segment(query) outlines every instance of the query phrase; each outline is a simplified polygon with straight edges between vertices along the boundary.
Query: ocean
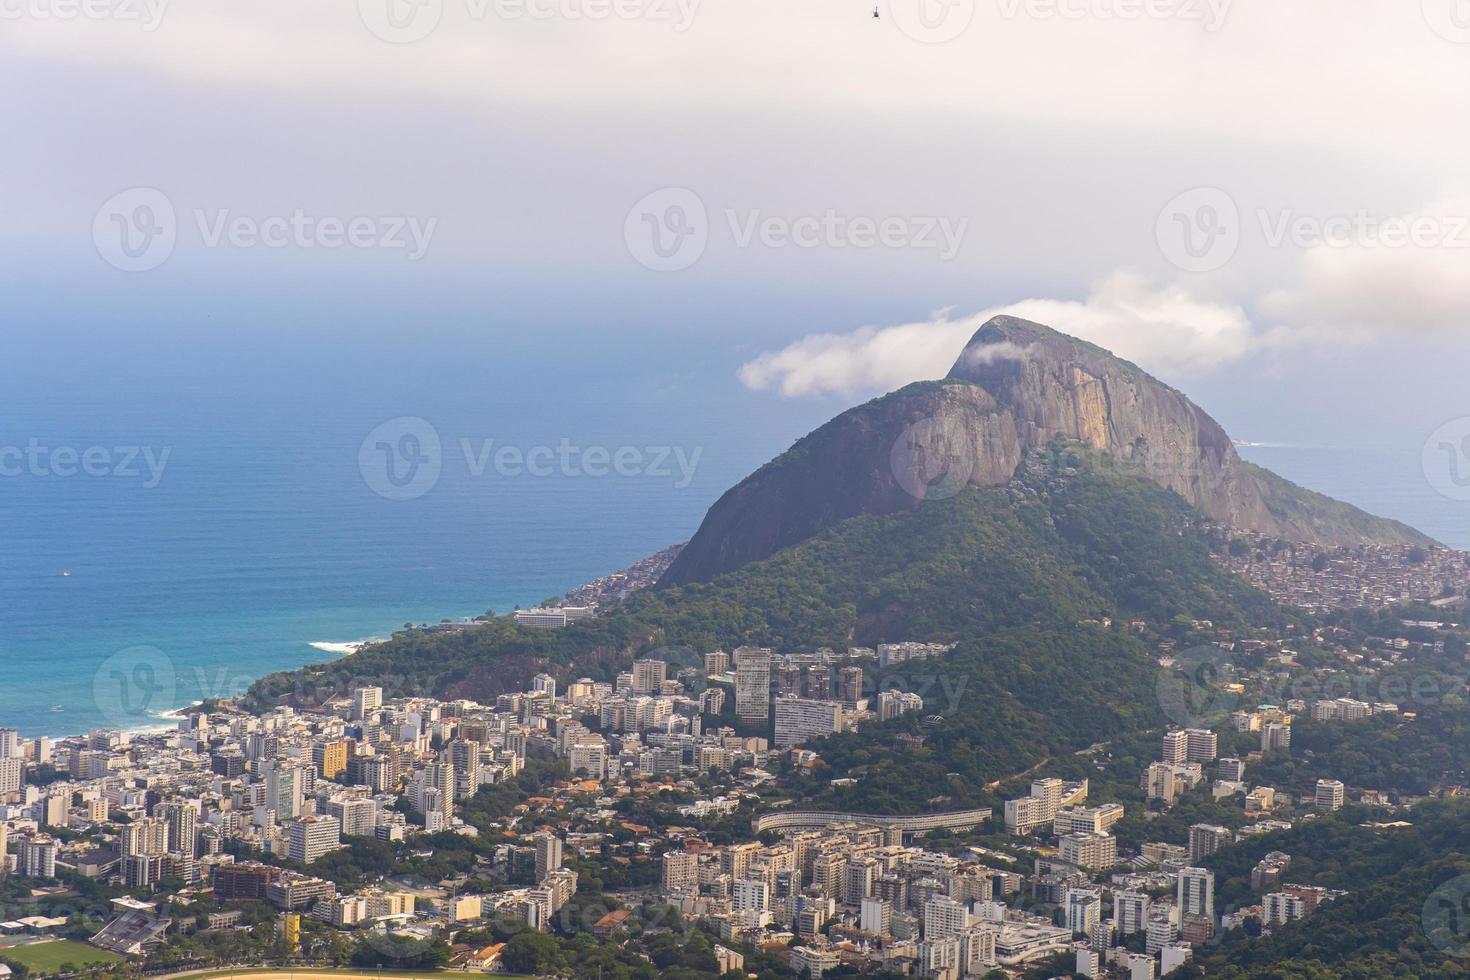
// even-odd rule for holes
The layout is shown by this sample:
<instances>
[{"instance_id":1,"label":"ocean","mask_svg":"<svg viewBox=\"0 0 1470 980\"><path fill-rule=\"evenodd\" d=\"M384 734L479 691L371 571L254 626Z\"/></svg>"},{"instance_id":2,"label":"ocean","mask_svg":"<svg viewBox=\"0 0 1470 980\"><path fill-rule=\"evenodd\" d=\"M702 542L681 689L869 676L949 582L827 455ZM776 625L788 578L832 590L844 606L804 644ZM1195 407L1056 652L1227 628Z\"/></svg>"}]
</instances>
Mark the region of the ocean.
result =
<instances>
[{"instance_id":1,"label":"ocean","mask_svg":"<svg viewBox=\"0 0 1470 980\"><path fill-rule=\"evenodd\" d=\"M409 400L339 391L330 395L281 397L138 396L5 405L0 428L0 638L0 724L29 736L74 734L96 727L167 727L166 711L210 696L236 694L261 674L339 657L351 642L386 636L402 625L530 606L687 538L717 495L817 423L827 411L793 412L789 406L755 404L736 413L716 401L498 403L479 392L426 394ZM428 462L400 487L387 478L388 455L401 483L438 437L438 476L427 484ZM92 450L90 475L79 460Z\"/></svg>"},{"instance_id":2,"label":"ocean","mask_svg":"<svg viewBox=\"0 0 1470 980\"><path fill-rule=\"evenodd\" d=\"M262 674L338 657L355 641L385 636L401 625L528 606L687 538L718 494L832 414L832 407L735 393L705 397L500 402L479 392L445 390L404 398L357 391L286 396L135 395L87 400L32 398L6 405L0 419L0 664L0 724L29 736L74 734L95 727L167 727L166 711L211 696L235 694ZM1242 453L1297 482L1415 525L1450 545L1470 549L1470 506L1435 495L1419 471L1418 449L1371 451L1253 446Z\"/></svg>"}]
</instances>

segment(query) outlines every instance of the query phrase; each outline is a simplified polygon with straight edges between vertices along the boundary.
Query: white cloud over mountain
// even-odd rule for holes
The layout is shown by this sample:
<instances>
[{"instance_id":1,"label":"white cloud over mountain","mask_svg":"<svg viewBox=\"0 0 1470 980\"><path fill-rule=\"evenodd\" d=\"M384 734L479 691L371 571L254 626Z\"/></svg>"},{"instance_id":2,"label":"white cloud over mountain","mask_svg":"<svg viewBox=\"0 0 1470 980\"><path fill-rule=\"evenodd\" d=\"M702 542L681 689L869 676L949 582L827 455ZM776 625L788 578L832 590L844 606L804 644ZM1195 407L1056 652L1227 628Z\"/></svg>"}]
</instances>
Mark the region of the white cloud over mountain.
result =
<instances>
[{"instance_id":1,"label":"white cloud over mountain","mask_svg":"<svg viewBox=\"0 0 1470 980\"><path fill-rule=\"evenodd\" d=\"M1237 359L1252 349L1253 331L1245 312L1238 307L1197 297L1180 285L1158 286L1133 273L1120 271L1097 283L1085 300L1028 299L957 318L947 309L930 320L878 328L869 326L844 334L812 334L778 351L765 353L741 366L740 381L757 390L774 389L787 396L893 389L911 381L944 377L977 328L994 315L1007 314L1039 322L1092 342L1165 377L1195 374Z\"/></svg>"}]
</instances>

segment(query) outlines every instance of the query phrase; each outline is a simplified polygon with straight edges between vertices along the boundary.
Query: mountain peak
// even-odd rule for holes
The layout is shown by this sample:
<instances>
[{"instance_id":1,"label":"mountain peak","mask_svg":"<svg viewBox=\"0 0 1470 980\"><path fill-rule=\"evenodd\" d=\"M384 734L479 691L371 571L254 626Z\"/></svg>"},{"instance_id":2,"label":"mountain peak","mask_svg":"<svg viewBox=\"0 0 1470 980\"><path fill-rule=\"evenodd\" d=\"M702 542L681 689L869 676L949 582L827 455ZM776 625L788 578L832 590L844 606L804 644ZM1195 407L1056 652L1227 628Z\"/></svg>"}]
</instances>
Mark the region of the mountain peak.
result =
<instances>
[{"instance_id":1,"label":"mountain peak","mask_svg":"<svg viewBox=\"0 0 1470 980\"><path fill-rule=\"evenodd\" d=\"M1432 542L1414 530L1322 498L1244 463L1222 426L1180 392L1098 346L1026 319L997 315L977 330L943 381L918 383L840 414L724 495L710 510L702 526L661 581L667 585L702 580L765 557L853 516L901 514L938 495L951 496L969 485L986 486L1009 482L1027 453L1060 440L1078 443L1178 494L1202 516L1225 525L1297 540L1331 544Z\"/></svg>"}]
</instances>

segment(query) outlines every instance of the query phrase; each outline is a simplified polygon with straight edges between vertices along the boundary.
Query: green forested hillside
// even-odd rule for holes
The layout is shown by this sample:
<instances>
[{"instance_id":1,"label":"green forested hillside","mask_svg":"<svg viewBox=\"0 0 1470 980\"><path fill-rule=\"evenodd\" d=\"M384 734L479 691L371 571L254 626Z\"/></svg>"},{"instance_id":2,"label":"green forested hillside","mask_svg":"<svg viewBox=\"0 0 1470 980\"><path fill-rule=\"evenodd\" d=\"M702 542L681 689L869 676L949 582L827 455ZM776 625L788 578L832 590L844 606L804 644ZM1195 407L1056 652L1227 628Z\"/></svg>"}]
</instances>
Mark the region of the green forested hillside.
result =
<instances>
[{"instance_id":1,"label":"green forested hillside","mask_svg":"<svg viewBox=\"0 0 1470 980\"><path fill-rule=\"evenodd\" d=\"M1283 927L1270 937L1258 938L1238 930L1200 958L1207 976L1229 979L1315 980L1342 977L1369 980L1392 977L1442 978L1470 976L1470 922L1464 917L1464 898L1470 894L1470 871L1470 801L1448 800L1424 802L1410 811L1408 828L1380 829L1360 825L1382 817L1372 811L1356 807L1221 851L1211 862L1217 874L1217 908L1238 907L1260 900L1249 888L1249 869L1269 850L1284 850L1294 858L1284 880L1347 890L1349 894L1321 906L1312 917Z\"/></svg>"},{"instance_id":2,"label":"green forested hillside","mask_svg":"<svg viewBox=\"0 0 1470 980\"><path fill-rule=\"evenodd\" d=\"M1032 455L1015 481L1003 487L973 488L898 516L852 518L817 537L711 582L641 593L608 614L555 631L519 629L505 616L459 634L412 630L318 669L269 676L251 690L261 704L291 696L310 703L361 682L383 683L388 692L451 694L483 698L522 687L538 669L608 677L641 651L660 650L677 658L749 642L789 650L912 639L958 643L951 656L878 679L892 686L929 685L927 712L946 716L943 725L925 727L926 745L896 757L892 735L920 723L914 718L833 742L830 749L847 763L908 774L924 770L944 784L946 771L961 772L961 787L994 778L1062 748L1157 722L1152 654L1122 620L1140 617L1163 629L1176 617L1205 617L1224 622L1272 622L1281 615L1271 601L1215 565L1189 507L1167 490L1073 448L1057 447ZM853 801L883 808L913 805L912 793L893 795L877 777L865 781ZM1095 621L1118 616L1112 629Z\"/></svg>"}]
</instances>

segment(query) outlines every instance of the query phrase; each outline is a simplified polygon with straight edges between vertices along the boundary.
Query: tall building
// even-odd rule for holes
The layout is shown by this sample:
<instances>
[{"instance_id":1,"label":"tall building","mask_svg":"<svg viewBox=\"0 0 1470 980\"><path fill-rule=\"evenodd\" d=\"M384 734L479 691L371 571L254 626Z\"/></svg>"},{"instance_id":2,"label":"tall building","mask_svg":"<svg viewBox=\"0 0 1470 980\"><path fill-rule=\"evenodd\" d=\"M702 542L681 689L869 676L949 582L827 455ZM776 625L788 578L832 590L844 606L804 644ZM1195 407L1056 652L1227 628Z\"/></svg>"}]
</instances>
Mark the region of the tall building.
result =
<instances>
[{"instance_id":1,"label":"tall building","mask_svg":"<svg viewBox=\"0 0 1470 980\"><path fill-rule=\"evenodd\" d=\"M1075 935L1079 934L1088 935L1098 926L1101 914L1101 896L1100 889L1093 887L1085 888L1069 888L1066 893L1065 912L1066 927Z\"/></svg>"},{"instance_id":2,"label":"tall building","mask_svg":"<svg viewBox=\"0 0 1470 980\"><path fill-rule=\"evenodd\" d=\"M1305 901L1301 896L1283 892L1275 892L1264 895L1262 904L1265 925L1280 925L1290 921L1303 918L1307 914Z\"/></svg>"},{"instance_id":3,"label":"tall building","mask_svg":"<svg viewBox=\"0 0 1470 980\"><path fill-rule=\"evenodd\" d=\"M122 826L120 836L122 858L137 856L160 856L168 851L168 819L156 816L139 819Z\"/></svg>"},{"instance_id":4,"label":"tall building","mask_svg":"<svg viewBox=\"0 0 1470 980\"><path fill-rule=\"evenodd\" d=\"M843 729L843 711L840 702L786 696L777 698L775 702L774 745L783 748L788 748L839 732Z\"/></svg>"},{"instance_id":5,"label":"tall building","mask_svg":"<svg viewBox=\"0 0 1470 980\"><path fill-rule=\"evenodd\" d=\"M922 711L924 704L922 696L914 692L907 692L892 690L887 690L878 692L877 699L877 713L880 720L890 720L906 713Z\"/></svg>"},{"instance_id":6,"label":"tall building","mask_svg":"<svg viewBox=\"0 0 1470 980\"><path fill-rule=\"evenodd\" d=\"M341 797L330 800L326 807L326 813L337 819L341 827L341 836L372 836L377 828L377 806L373 800L365 798Z\"/></svg>"},{"instance_id":7,"label":"tall building","mask_svg":"<svg viewBox=\"0 0 1470 980\"><path fill-rule=\"evenodd\" d=\"M278 823L301 817L305 794L304 767L279 760L273 760L265 764L267 807L275 811Z\"/></svg>"},{"instance_id":8,"label":"tall building","mask_svg":"<svg viewBox=\"0 0 1470 980\"><path fill-rule=\"evenodd\" d=\"M340 839L340 826L335 818L328 816L310 816L288 824L288 855L292 861L307 864L342 846Z\"/></svg>"},{"instance_id":9,"label":"tall building","mask_svg":"<svg viewBox=\"0 0 1470 980\"><path fill-rule=\"evenodd\" d=\"M698 855L692 852L680 850L674 850L665 853L662 858L662 870L661 881L662 887L666 892L677 893L696 890L698 886Z\"/></svg>"},{"instance_id":10,"label":"tall building","mask_svg":"<svg viewBox=\"0 0 1470 980\"><path fill-rule=\"evenodd\" d=\"M770 648L746 647L737 648L734 653L736 681L736 715L741 721L766 723L769 719L772 654Z\"/></svg>"},{"instance_id":11,"label":"tall building","mask_svg":"<svg viewBox=\"0 0 1470 980\"><path fill-rule=\"evenodd\" d=\"M1177 903L1181 916L1207 919L1213 926L1214 920L1214 889L1215 877L1213 871L1196 867L1181 869L1178 876Z\"/></svg>"},{"instance_id":12,"label":"tall building","mask_svg":"<svg viewBox=\"0 0 1470 980\"><path fill-rule=\"evenodd\" d=\"M1198 864L1203 858L1215 853L1220 847L1233 843L1233 833L1225 827L1205 824L1197 824L1190 827L1189 846L1189 859L1192 864Z\"/></svg>"},{"instance_id":13,"label":"tall building","mask_svg":"<svg viewBox=\"0 0 1470 980\"><path fill-rule=\"evenodd\" d=\"M934 898L923 905L923 935L926 940L947 939L958 935L966 929L969 924L969 915L964 904L946 898Z\"/></svg>"},{"instance_id":14,"label":"tall building","mask_svg":"<svg viewBox=\"0 0 1470 980\"><path fill-rule=\"evenodd\" d=\"M653 659L640 659L634 661L633 670L633 691L640 693L658 693L667 677L667 663L661 660Z\"/></svg>"},{"instance_id":15,"label":"tall building","mask_svg":"<svg viewBox=\"0 0 1470 980\"><path fill-rule=\"evenodd\" d=\"M706 675L717 676L729 672L731 662L729 654L723 651L715 651L704 655Z\"/></svg>"},{"instance_id":16,"label":"tall building","mask_svg":"<svg viewBox=\"0 0 1470 980\"><path fill-rule=\"evenodd\" d=\"M1167 731L1162 738L1161 758L1164 763L1181 763L1187 761L1188 737L1187 733L1182 730Z\"/></svg>"},{"instance_id":17,"label":"tall building","mask_svg":"<svg viewBox=\"0 0 1470 980\"><path fill-rule=\"evenodd\" d=\"M23 784L25 767L23 759L16 757L0 757L0 794L19 792Z\"/></svg>"},{"instance_id":18,"label":"tall building","mask_svg":"<svg viewBox=\"0 0 1470 980\"><path fill-rule=\"evenodd\" d=\"M197 855L197 811L193 805L182 801L171 801L159 804L154 809L154 816L163 819L166 824L166 851L171 853L186 854L192 856Z\"/></svg>"},{"instance_id":19,"label":"tall building","mask_svg":"<svg viewBox=\"0 0 1470 980\"><path fill-rule=\"evenodd\" d=\"M339 739L316 743L312 748L312 759L318 775L322 780L332 780L347 767L347 741Z\"/></svg>"},{"instance_id":20,"label":"tall building","mask_svg":"<svg viewBox=\"0 0 1470 980\"><path fill-rule=\"evenodd\" d=\"M360 721L366 719L382 706L382 687L362 687L353 692L352 719Z\"/></svg>"},{"instance_id":21,"label":"tall building","mask_svg":"<svg viewBox=\"0 0 1470 980\"><path fill-rule=\"evenodd\" d=\"M1060 860L1088 870L1099 870L1111 867L1118 862L1117 841L1112 835L1087 832L1063 834L1060 838Z\"/></svg>"},{"instance_id":22,"label":"tall building","mask_svg":"<svg viewBox=\"0 0 1470 980\"><path fill-rule=\"evenodd\" d=\"M543 672L536 675L532 681L532 690L538 693L544 694L554 699L556 695L557 684L555 678L548 674Z\"/></svg>"},{"instance_id":23,"label":"tall building","mask_svg":"<svg viewBox=\"0 0 1470 980\"><path fill-rule=\"evenodd\" d=\"M551 872L561 868L563 861L563 843L560 838L549 832L543 832L535 836L535 875L538 882L544 880Z\"/></svg>"},{"instance_id":24,"label":"tall building","mask_svg":"<svg viewBox=\"0 0 1470 980\"><path fill-rule=\"evenodd\" d=\"M1115 926L1120 936L1127 936L1146 929L1149 904L1147 894L1131 891L1114 891L1113 896L1113 914Z\"/></svg>"},{"instance_id":25,"label":"tall building","mask_svg":"<svg viewBox=\"0 0 1470 980\"><path fill-rule=\"evenodd\" d=\"M1341 808L1344 804L1345 793L1344 784L1336 780L1320 779L1316 782L1315 801L1315 808L1320 811L1333 811Z\"/></svg>"},{"instance_id":26,"label":"tall building","mask_svg":"<svg viewBox=\"0 0 1470 980\"><path fill-rule=\"evenodd\" d=\"M425 768L425 784L437 792L433 801L446 826L452 818L456 784L455 767L451 762L441 761L428 764Z\"/></svg>"},{"instance_id":27,"label":"tall building","mask_svg":"<svg viewBox=\"0 0 1470 980\"><path fill-rule=\"evenodd\" d=\"M886 900L879 898L864 898L860 907L860 926L863 931L882 936L892 935L892 907Z\"/></svg>"},{"instance_id":28,"label":"tall building","mask_svg":"<svg viewBox=\"0 0 1470 980\"><path fill-rule=\"evenodd\" d=\"M863 672L861 667L853 666L845 666L838 669L836 686L837 690L837 698L847 710L855 711L862 697L863 683Z\"/></svg>"},{"instance_id":29,"label":"tall building","mask_svg":"<svg viewBox=\"0 0 1470 980\"><path fill-rule=\"evenodd\" d=\"M1291 744L1291 725L1287 722L1270 722L1261 727L1261 752L1276 750L1289 749Z\"/></svg>"},{"instance_id":30,"label":"tall building","mask_svg":"<svg viewBox=\"0 0 1470 980\"><path fill-rule=\"evenodd\" d=\"M478 792L481 779L481 745L477 742L464 739L457 739L449 743L448 750L449 759L454 768L456 782L455 787L455 796L460 799L466 799Z\"/></svg>"},{"instance_id":31,"label":"tall building","mask_svg":"<svg viewBox=\"0 0 1470 980\"><path fill-rule=\"evenodd\" d=\"M50 836L37 834L25 836L21 840L17 864L17 870L20 875L29 877L54 878L56 874L57 842Z\"/></svg>"},{"instance_id":32,"label":"tall building","mask_svg":"<svg viewBox=\"0 0 1470 980\"><path fill-rule=\"evenodd\" d=\"M1227 757L1217 760L1217 776L1222 780L1235 782L1242 781L1244 777L1245 765L1243 759L1232 757Z\"/></svg>"}]
</instances>

